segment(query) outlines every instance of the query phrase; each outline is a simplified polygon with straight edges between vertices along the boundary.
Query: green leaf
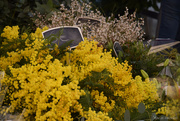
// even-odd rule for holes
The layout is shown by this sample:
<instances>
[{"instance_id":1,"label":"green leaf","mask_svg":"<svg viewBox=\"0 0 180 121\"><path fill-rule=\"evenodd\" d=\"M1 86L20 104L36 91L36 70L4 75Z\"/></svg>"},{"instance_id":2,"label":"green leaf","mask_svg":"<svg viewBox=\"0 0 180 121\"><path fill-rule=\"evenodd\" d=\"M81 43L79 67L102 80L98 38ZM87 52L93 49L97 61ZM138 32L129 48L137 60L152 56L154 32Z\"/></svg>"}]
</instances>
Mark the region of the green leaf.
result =
<instances>
[{"instance_id":1,"label":"green leaf","mask_svg":"<svg viewBox=\"0 0 180 121\"><path fill-rule=\"evenodd\" d=\"M52 11L47 14L45 19L47 20L52 16L54 11Z\"/></svg>"},{"instance_id":2,"label":"green leaf","mask_svg":"<svg viewBox=\"0 0 180 121\"><path fill-rule=\"evenodd\" d=\"M145 112L145 105L141 102L138 106L138 110L141 114Z\"/></svg>"},{"instance_id":3,"label":"green leaf","mask_svg":"<svg viewBox=\"0 0 180 121\"><path fill-rule=\"evenodd\" d=\"M178 68L176 72L178 74L180 74L180 68Z\"/></svg>"},{"instance_id":4,"label":"green leaf","mask_svg":"<svg viewBox=\"0 0 180 121\"><path fill-rule=\"evenodd\" d=\"M79 101L79 104L80 102L85 111L88 111L90 106L91 108L92 106L92 102L93 102L91 98L91 96L89 90L84 90L86 94L83 96L82 95Z\"/></svg>"},{"instance_id":5,"label":"green leaf","mask_svg":"<svg viewBox=\"0 0 180 121\"><path fill-rule=\"evenodd\" d=\"M148 78L149 78L149 76L145 71L141 69L141 73L142 75L145 79Z\"/></svg>"},{"instance_id":6,"label":"green leaf","mask_svg":"<svg viewBox=\"0 0 180 121\"><path fill-rule=\"evenodd\" d=\"M52 0L48 0L47 5L51 7L52 9L53 7L53 1Z\"/></svg>"},{"instance_id":7,"label":"green leaf","mask_svg":"<svg viewBox=\"0 0 180 121\"><path fill-rule=\"evenodd\" d=\"M130 121L130 112L127 108L124 114L124 121Z\"/></svg>"},{"instance_id":8,"label":"green leaf","mask_svg":"<svg viewBox=\"0 0 180 121\"><path fill-rule=\"evenodd\" d=\"M123 57L123 52L121 50L118 55L118 59L119 58Z\"/></svg>"},{"instance_id":9,"label":"green leaf","mask_svg":"<svg viewBox=\"0 0 180 121\"><path fill-rule=\"evenodd\" d=\"M46 12L46 8L43 4L42 6L39 2L36 2L36 6L38 6L34 9L37 11L41 13L41 14L45 14Z\"/></svg>"},{"instance_id":10,"label":"green leaf","mask_svg":"<svg viewBox=\"0 0 180 121\"><path fill-rule=\"evenodd\" d=\"M166 59L165 63L164 61L164 67L168 66L169 62L169 59Z\"/></svg>"},{"instance_id":11,"label":"green leaf","mask_svg":"<svg viewBox=\"0 0 180 121\"><path fill-rule=\"evenodd\" d=\"M113 48L113 42L111 41L110 40L107 44L107 49L109 49L109 50Z\"/></svg>"},{"instance_id":12,"label":"green leaf","mask_svg":"<svg viewBox=\"0 0 180 121\"><path fill-rule=\"evenodd\" d=\"M19 12L18 17L23 18L25 17L25 14L24 13L20 13Z\"/></svg>"},{"instance_id":13,"label":"green leaf","mask_svg":"<svg viewBox=\"0 0 180 121\"><path fill-rule=\"evenodd\" d=\"M24 13L28 13L30 11L30 7L28 6L26 7L25 7L23 11Z\"/></svg>"}]
</instances>

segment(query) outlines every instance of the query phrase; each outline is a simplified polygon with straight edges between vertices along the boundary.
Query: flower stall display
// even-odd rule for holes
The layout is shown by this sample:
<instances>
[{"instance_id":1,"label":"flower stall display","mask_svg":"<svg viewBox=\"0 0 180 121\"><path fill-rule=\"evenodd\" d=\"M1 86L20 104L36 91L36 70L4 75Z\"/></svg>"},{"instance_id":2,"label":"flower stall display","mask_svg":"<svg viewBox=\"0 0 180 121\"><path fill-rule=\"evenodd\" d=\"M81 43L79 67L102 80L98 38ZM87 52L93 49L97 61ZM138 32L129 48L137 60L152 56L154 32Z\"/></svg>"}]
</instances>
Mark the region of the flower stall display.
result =
<instances>
[{"instance_id":1,"label":"flower stall display","mask_svg":"<svg viewBox=\"0 0 180 121\"><path fill-rule=\"evenodd\" d=\"M22 33L8 26L4 30L1 36L6 43L1 45L1 49L12 43L17 44L16 48L12 46L6 49L7 52L2 54L0 58L0 67L5 70L6 74L1 83L8 85L8 90L3 105L10 105L10 112L21 112L24 110L23 115L25 120L58 120L62 121L79 120L83 117L87 120L91 121L94 120L119 120L124 118L125 109L129 109L131 113L137 112L138 105L142 102L150 106L159 101L155 84L148 80L148 77L144 82L140 76L132 77L131 68L127 61L119 63L116 58L112 57L111 52L104 50L103 47L98 45L98 42L94 41L90 41L86 38L73 50L65 49L62 54L61 49L54 45L54 50L50 50L48 46L48 40L42 38L42 32L48 28L38 29L33 33ZM14 30L18 34L9 34Z\"/></svg>"},{"instance_id":2,"label":"flower stall display","mask_svg":"<svg viewBox=\"0 0 180 121\"><path fill-rule=\"evenodd\" d=\"M170 86L162 84L157 76L151 80L152 76L157 75L159 69L156 65L166 59L161 59L161 54L153 54L149 55L150 45L142 43L144 32L141 26L144 24L142 19L137 19L134 13L130 15L127 8L124 14L116 19L112 16L107 18L102 15L98 10L91 11L92 6L88 4L75 0L71 2L70 8L67 8L62 4L59 11L53 11L48 16L38 13L34 14L34 22L37 27L33 32L28 29L17 26L6 26L0 35L0 70L3 70L3 79L0 78L0 97L4 88L6 93L3 92L3 98L0 98L0 118L7 121L7 117L12 116L12 120L43 121L103 121L130 120L134 121L139 120L157 120L164 118L178 121L180 118L180 101L178 86L175 85L170 92ZM171 75L171 80L175 80L179 81L179 56L177 53L176 60L176 65ZM167 86L167 95L163 95L165 86ZM174 58L174 50L168 57ZM112 52L113 44L115 53ZM170 93L175 95L172 98Z\"/></svg>"}]
</instances>

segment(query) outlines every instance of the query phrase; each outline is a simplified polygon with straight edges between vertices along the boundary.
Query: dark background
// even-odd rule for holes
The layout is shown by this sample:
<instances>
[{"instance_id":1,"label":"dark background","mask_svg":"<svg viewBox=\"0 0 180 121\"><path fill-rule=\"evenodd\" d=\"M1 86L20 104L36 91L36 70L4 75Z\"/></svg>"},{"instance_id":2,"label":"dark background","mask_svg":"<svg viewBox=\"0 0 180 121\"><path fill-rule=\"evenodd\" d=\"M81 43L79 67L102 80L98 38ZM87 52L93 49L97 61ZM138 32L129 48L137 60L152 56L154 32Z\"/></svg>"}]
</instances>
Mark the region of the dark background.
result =
<instances>
[{"instance_id":1,"label":"dark background","mask_svg":"<svg viewBox=\"0 0 180 121\"><path fill-rule=\"evenodd\" d=\"M35 26L32 21L31 17L33 17L33 12L37 11L43 14L51 14L52 9L53 10L57 10L59 9L59 5L63 3L64 4L68 7L70 4L70 0L0 0L0 32L2 32L2 30L5 26L10 25L8 26L19 25L20 27L24 27L26 28L30 26L31 28L36 27ZM101 11L105 17L111 16L111 12L116 18L118 14L123 15L125 8L128 7L130 13L132 13L135 11L137 12L137 16L144 11L151 7L158 11L157 2L161 1L159 0L88 0L78 0L81 2L92 2L93 10L97 9Z\"/></svg>"}]
</instances>

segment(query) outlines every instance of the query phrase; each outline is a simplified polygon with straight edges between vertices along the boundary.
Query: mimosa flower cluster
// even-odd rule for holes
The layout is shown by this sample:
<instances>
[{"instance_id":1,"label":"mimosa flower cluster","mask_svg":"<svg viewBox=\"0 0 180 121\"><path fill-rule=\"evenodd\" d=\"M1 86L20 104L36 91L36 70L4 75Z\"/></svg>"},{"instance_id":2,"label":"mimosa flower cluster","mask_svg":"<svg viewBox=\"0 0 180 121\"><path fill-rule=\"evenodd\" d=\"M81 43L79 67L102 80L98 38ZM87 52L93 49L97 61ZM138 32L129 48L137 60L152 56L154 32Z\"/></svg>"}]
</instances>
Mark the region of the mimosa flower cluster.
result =
<instances>
[{"instance_id":1,"label":"mimosa flower cluster","mask_svg":"<svg viewBox=\"0 0 180 121\"><path fill-rule=\"evenodd\" d=\"M1 34L1 38L2 37L8 38L4 40L6 41L2 43L4 44L9 44L6 42L12 42L17 39L19 38L19 30L18 32L19 28L18 26L9 27L11 26L6 26L3 31L5 32Z\"/></svg>"},{"instance_id":2,"label":"mimosa flower cluster","mask_svg":"<svg viewBox=\"0 0 180 121\"><path fill-rule=\"evenodd\" d=\"M42 28L44 29L36 28L38 29L34 32L36 33L31 33L29 36L25 33L24 33L21 35L19 35L19 27L17 26L9 27L11 26L6 26L4 29L2 35L1 33L1 37L4 37L4 41L2 43L1 49L6 49L7 51L3 56L3 53L0 59L0 67L3 71L4 70L10 65L18 66L20 65L16 63L20 62L23 59L25 59L25 61L35 61L30 59L35 58L33 59L37 58L35 57L38 52L39 57L38 59L41 60L40 58L41 58L40 56L42 52L46 51L46 49L42 50L43 49L39 50L44 46L44 40L42 40L42 31L44 31L48 29L47 27ZM16 44L18 41L19 45L17 47ZM13 48L14 51L12 51L12 46ZM11 46L6 46L8 45L13 45ZM16 33L17 34L12 34L12 33Z\"/></svg>"},{"instance_id":3,"label":"mimosa flower cluster","mask_svg":"<svg viewBox=\"0 0 180 121\"><path fill-rule=\"evenodd\" d=\"M44 121L48 120L51 121L55 120L62 121L70 121L84 117L89 121L119 120L123 119L125 110L127 109L132 110L137 109L139 103L142 102L147 103L158 101L156 86L147 79L143 82L140 76L133 78L131 72L132 68L126 61L122 64L118 63L117 58L112 57L111 52L108 52L98 45L98 41L89 41L86 39L78 45L75 49L70 51L67 48L64 56L59 55L59 59L53 56L52 52L56 51L58 55L59 48L55 45L55 50L50 50L47 45L46 40L44 40L41 33L48 28L41 29L39 28L32 34L23 33L15 38L12 37L8 38L8 33L6 30L7 26L2 34L1 34L6 42L15 42L17 38L21 38L21 43L25 42L22 48L17 48L13 51L8 51L6 56L2 55L0 58L0 67L6 71L6 75L2 83L9 86L4 105L5 104L11 105L11 111L13 112L25 110L24 115L25 120L37 120ZM15 31L12 27L8 27L10 31Z\"/></svg>"},{"instance_id":4,"label":"mimosa flower cluster","mask_svg":"<svg viewBox=\"0 0 180 121\"><path fill-rule=\"evenodd\" d=\"M63 63L67 63L67 57L69 61L68 65L70 65L73 71L71 76L76 77L80 82L84 79L87 81L93 80L91 77L95 76L90 72L100 72L102 76L100 80L96 80L94 79L95 83L102 85L104 89L108 89L108 92L105 92L101 91L97 86L94 90L92 86L86 85L86 89L87 88L92 91L91 95L94 101L93 106L99 109L98 105L99 107L100 105L100 110L102 110L105 112L113 111L115 105L114 104L118 105L122 105L118 108L127 109L132 109L137 108L139 103L142 102L154 102L158 101L157 89L155 84L151 82L147 79L143 82L140 76L137 76L134 80L132 77L131 71L131 67L130 65L129 67L128 62L121 63L123 64L118 63L117 58L112 57L110 52L103 51L103 47L98 47L98 42L94 41L89 41L85 40L85 41L81 43L77 46L75 50L70 53L66 53L66 56L63 57L62 60ZM105 70L109 71L105 74L107 78L103 77L104 71ZM119 116L122 116L125 111L124 109L122 112L119 112ZM112 95L108 95L109 92L113 92Z\"/></svg>"},{"instance_id":5,"label":"mimosa flower cluster","mask_svg":"<svg viewBox=\"0 0 180 121\"><path fill-rule=\"evenodd\" d=\"M179 113L180 109L180 101L179 103L180 99L173 99L171 100L167 100L166 103L163 104L163 107L159 108L157 112L156 111L157 116L159 114L160 115L164 115L168 117L173 120L178 120L180 116L180 111Z\"/></svg>"}]
</instances>

